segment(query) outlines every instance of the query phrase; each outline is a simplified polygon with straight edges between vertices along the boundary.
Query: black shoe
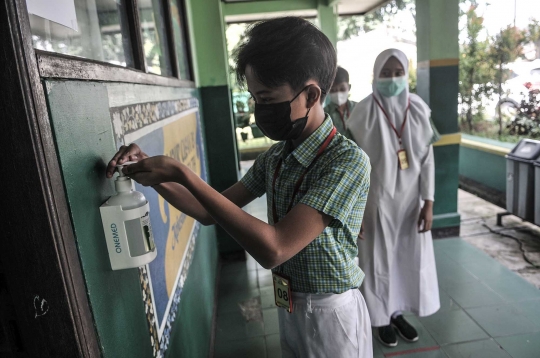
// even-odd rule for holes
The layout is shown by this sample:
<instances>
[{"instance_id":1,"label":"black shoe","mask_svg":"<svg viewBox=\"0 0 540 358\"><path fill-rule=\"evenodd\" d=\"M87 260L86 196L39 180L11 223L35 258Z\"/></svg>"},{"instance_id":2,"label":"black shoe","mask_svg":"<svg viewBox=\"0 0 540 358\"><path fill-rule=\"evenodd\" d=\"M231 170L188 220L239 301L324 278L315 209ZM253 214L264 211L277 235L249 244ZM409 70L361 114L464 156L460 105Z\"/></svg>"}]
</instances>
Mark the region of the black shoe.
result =
<instances>
[{"instance_id":1,"label":"black shoe","mask_svg":"<svg viewBox=\"0 0 540 358\"><path fill-rule=\"evenodd\" d=\"M404 319L403 315L400 315L395 318L391 318L391 324L398 332L401 337L405 340L409 342L414 342L418 340L418 334L415 328Z\"/></svg>"},{"instance_id":2,"label":"black shoe","mask_svg":"<svg viewBox=\"0 0 540 358\"><path fill-rule=\"evenodd\" d=\"M380 327L378 329L378 338L382 344L383 344L389 347L396 347L398 343L397 337L395 332L391 325Z\"/></svg>"}]
</instances>

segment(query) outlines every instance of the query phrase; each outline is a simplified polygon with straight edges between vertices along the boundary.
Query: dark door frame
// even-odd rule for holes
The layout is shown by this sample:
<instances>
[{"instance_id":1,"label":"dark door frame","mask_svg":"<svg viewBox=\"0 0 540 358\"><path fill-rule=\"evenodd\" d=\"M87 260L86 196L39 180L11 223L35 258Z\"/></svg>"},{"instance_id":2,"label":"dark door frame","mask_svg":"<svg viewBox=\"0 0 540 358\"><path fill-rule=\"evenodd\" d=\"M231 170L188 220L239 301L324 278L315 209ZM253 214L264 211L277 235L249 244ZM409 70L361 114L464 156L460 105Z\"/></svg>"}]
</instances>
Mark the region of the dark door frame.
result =
<instances>
[{"instance_id":1,"label":"dark door frame","mask_svg":"<svg viewBox=\"0 0 540 358\"><path fill-rule=\"evenodd\" d=\"M0 176L2 187L2 213L0 221L2 226L0 257L0 356L7 357L99 357L101 353L89 303L71 221L44 93L33 46L25 0L0 0L0 142L2 147Z\"/></svg>"}]
</instances>

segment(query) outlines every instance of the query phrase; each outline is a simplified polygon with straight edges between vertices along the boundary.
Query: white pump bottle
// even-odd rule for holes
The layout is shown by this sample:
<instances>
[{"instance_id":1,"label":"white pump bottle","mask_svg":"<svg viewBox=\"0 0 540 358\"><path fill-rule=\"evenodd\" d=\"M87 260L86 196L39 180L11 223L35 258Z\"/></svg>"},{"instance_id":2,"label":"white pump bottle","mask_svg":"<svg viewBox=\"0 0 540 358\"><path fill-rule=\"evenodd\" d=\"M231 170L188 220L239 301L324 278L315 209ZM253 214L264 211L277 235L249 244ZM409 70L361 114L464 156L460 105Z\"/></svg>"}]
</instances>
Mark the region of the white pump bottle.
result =
<instances>
[{"instance_id":1,"label":"white pump bottle","mask_svg":"<svg viewBox=\"0 0 540 358\"><path fill-rule=\"evenodd\" d=\"M134 189L134 182L121 171L123 167L135 162L127 162L122 165L116 165L119 174L115 182L116 195L110 197L100 208L112 270L142 266L152 261L157 255L149 215L149 205L144 195Z\"/></svg>"}]
</instances>

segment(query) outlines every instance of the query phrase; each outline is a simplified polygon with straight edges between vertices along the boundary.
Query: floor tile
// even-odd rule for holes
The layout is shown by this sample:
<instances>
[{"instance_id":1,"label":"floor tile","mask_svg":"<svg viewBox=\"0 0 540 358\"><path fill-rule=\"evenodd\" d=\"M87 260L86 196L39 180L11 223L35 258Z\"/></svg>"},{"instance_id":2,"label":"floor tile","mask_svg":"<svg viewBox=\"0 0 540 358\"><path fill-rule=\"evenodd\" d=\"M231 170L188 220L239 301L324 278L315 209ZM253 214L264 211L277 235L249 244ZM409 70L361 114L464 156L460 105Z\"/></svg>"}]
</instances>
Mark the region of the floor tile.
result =
<instances>
[{"instance_id":1,"label":"floor tile","mask_svg":"<svg viewBox=\"0 0 540 358\"><path fill-rule=\"evenodd\" d=\"M395 357L404 358L448 358L448 356L440 349L436 349L438 350L433 350L420 352L416 352L397 356Z\"/></svg>"},{"instance_id":2,"label":"floor tile","mask_svg":"<svg viewBox=\"0 0 540 358\"><path fill-rule=\"evenodd\" d=\"M519 308L510 304L495 306L466 309L467 313L492 337L496 337L521 334L537 331L540 331L540 326L536 325L526 317L525 313Z\"/></svg>"},{"instance_id":3,"label":"floor tile","mask_svg":"<svg viewBox=\"0 0 540 358\"><path fill-rule=\"evenodd\" d=\"M453 310L455 311L440 312L428 317L420 318L420 321L439 345L483 339L488 338L485 332L462 310Z\"/></svg>"},{"instance_id":4,"label":"floor tile","mask_svg":"<svg viewBox=\"0 0 540 358\"><path fill-rule=\"evenodd\" d=\"M271 295L265 295L261 294L261 308L263 309L272 308L276 308L275 299L273 293L273 291Z\"/></svg>"},{"instance_id":5,"label":"floor tile","mask_svg":"<svg viewBox=\"0 0 540 358\"><path fill-rule=\"evenodd\" d=\"M266 344L267 358L282 358L280 342L280 338L279 334L272 334L274 335L269 335L265 336L266 342Z\"/></svg>"},{"instance_id":6,"label":"floor tile","mask_svg":"<svg viewBox=\"0 0 540 358\"><path fill-rule=\"evenodd\" d=\"M499 345L499 344L492 339L463 343L454 344L442 347L443 351L447 354L449 358L511 358Z\"/></svg>"},{"instance_id":7,"label":"floor tile","mask_svg":"<svg viewBox=\"0 0 540 358\"><path fill-rule=\"evenodd\" d=\"M457 304L463 308L468 308L504 304L505 302L498 294L481 282L473 282L469 283L465 283L458 285L450 285L445 290L448 295L457 302Z\"/></svg>"},{"instance_id":8,"label":"floor tile","mask_svg":"<svg viewBox=\"0 0 540 358\"><path fill-rule=\"evenodd\" d=\"M475 283L479 280L459 264L455 262L445 262L443 263L437 264L437 271L439 286L444 289L450 286L460 285L466 283Z\"/></svg>"},{"instance_id":9,"label":"floor tile","mask_svg":"<svg viewBox=\"0 0 540 358\"><path fill-rule=\"evenodd\" d=\"M257 337L243 340L231 341L216 341L215 349L214 358L232 358L247 357L266 358L266 345L264 337Z\"/></svg>"},{"instance_id":10,"label":"floor tile","mask_svg":"<svg viewBox=\"0 0 540 358\"><path fill-rule=\"evenodd\" d=\"M260 288L266 287L273 286L273 282L272 273L270 270L259 270L257 271L258 275L258 283Z\"/></svg>"},{"instance_id":11,"label":"floor tile","mask_svg":"<svg viewBox=\"0 0 540 358\"><path fill-rule=\"evenodd\" d=\"M239 304L247 300L257 297L259 297L260 293L258 289L247 289L245 290L219 290L218 295L217 310L218 316L222 313L239 311Z\"/></svg>"},{"instance_id":12,"label":"floor tile","mask_svg":"<svg viewBox=\"0 0 540 358\"><path fill-rule=\"evenodd\" d=\"M535 358L540 356L540 333L532 333L528 334L507 337L497 338L496 341L514 358Z\"/></svg>"},{"instance_id":13,"label":"floor tile","mask_svg":"<svg viewBox=\"0 0 540 358\"><path fill-rule=\"evenodd\" d=\"M393 348L384 346L380 342L377 338L377 328L373 329L374 345L378 347L384 354L391 353L395 353L408 350L429 347L437 346L437 344L430 334L422 324L416 316L411 316L407 315L406 319L411 325L415 327L417 331L420 339L416 342L411 343L404 340L398 335L398 346Z\"/></svg>"},{"instance_id":14,"label":"floor tile","mask_svg":"<svg viewBox=\"0 0 540 358\"><path fill-rule=\"evenodd\" d=\"M515 302L514 306L518 306L524 313L525 316L534 323L535 322L540 322L540 300L535 300L531 301L528 301L516 303Z\"/></svg>"},{"instance_id":15,"label":"floor tile","mask_svg":"<svg viewBox=\"0 0 540 358\"><path fill-rule=\"evenodd\" d=\"M454 299L449 296L444 290L440 289L439 290L440 308L438 312L444 312L454 310L460 310L461 308Z\"/></svg>"},{"instance_id":16,"label":"floor tile","mask_svg":"<svg viewBox=\"0 0 540 358\"><path fill-rule=\"evenodd\" d=\"M462 264L462 267L471 273L480 280L490 279L494 277L501 279L512 279L520 276L518 276L510 270L505 267L494 259L490 261L486 262L471 262Z\"/></svg>"},{"instance_id":17,"label":"floor tile","mask_svg":"<svg viewBox=\"0 0 540 358\"><path fill-rule=\"evenodd\" d=\"M482 280L484 283L500 295L504 299L510 302L518 302L536 299L540 299L540 290L517 275L513 278L502 278L494 276L494 277Z\"/></svg>"},{"instance_id":18,"label":"floor tile","mask_svg":"<svg viewBox=\"0 0 540 358\"><path fill-rule=\"evenodd\" d=\"M263 321L253 321L247 322L240 312L241 311L236 312L224 313L217 317L216 328L216 337L223 341L238 340L260 336L264 336L264 325Z\"/></svg>"},{"instance_id":19,"label":"floor tile","mask_svg":"<svg viewBox=\"0 0 540 358\"><path fill-rule=\"evenodd\" d=\"M257 271L244 269L244 270L228 274L221 274L220 281L217 288L221 291L234 291L250 289L258 289L258 284Z\"/></svg>"},{"instance_id":20,"label":"floor tile","mask_svg":"<svg viewBox=\"0 0 540 358\"><path fill-rule=\"evenodd\" d=\"M264 327L265 335L278 334L279 332L279 328L278 313L277 308L272 308L268 309L264 309L263 312Z\"/></svg>"}]
</instances>

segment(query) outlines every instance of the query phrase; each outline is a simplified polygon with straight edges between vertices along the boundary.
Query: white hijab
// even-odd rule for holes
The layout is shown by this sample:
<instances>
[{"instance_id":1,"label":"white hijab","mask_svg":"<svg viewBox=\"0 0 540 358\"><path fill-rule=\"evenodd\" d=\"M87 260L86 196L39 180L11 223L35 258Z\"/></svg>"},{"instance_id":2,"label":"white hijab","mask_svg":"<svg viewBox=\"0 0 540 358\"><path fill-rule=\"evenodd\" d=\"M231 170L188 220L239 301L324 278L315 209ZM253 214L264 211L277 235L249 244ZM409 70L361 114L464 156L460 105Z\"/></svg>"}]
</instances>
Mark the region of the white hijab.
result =
<instances>
[{"instance_id":1,"label":"white hijab","mask_svg":"<svg viewBox=\"0 0 540 358\"><path fill-rule=\"evenodd\" d=\"M391 57L397 58L401 63L405 71L405 77L408 78L408 59L402 51L395 49L388 49L379 54L374 64L373 85L373 92L354 107L347 124L355 141L369 155L372 168L372 188L377 188L374 195L386 190L392 198L395 192L398 179L398 175L407 182L414 183L420 174L422 160L428 149L433 133L430 123L430 116L431 110L419 96L409 93L408 85L398 96L385 97L379 93L376 85L383 67ZM399 139L388 122L389 119L400 133L409 100L410 105L405 126L401 134L403 147L407 152L410 167L405 170L399 170L397 151L400 150ZM389 116L388 120L374 99L374 95Z\"/></svg>"}]
</instances>

